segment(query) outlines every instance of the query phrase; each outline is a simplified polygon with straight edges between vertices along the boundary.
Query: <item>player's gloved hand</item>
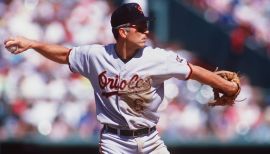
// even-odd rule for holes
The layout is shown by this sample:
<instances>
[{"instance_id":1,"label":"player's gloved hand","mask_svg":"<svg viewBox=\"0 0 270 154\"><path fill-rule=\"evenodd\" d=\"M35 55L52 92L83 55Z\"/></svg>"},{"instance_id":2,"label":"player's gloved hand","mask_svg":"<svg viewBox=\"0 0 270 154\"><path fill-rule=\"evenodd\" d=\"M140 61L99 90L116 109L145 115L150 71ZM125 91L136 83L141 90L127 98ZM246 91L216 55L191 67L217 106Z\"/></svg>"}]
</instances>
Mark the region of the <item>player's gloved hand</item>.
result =
<instances>
[{"instance_id":1,"label":"player's gloved hand","mask_svg":"<svg viewBox=\"0 0 270 154\"><path fill-rule=\"evenodd\" d=\"M227 95L220 91L220 90L213 88L214 98L214 99L207 104L210 106L224 106L228 105L231 106L235 103L236 99L239 94L241 90L240 83L240 79L237 73L228 71L216 71L215 73L226 80L231 81L229 82L233 82L238 85L238 89L235 93L231 95Z\"/></svg>"}]
</instances>

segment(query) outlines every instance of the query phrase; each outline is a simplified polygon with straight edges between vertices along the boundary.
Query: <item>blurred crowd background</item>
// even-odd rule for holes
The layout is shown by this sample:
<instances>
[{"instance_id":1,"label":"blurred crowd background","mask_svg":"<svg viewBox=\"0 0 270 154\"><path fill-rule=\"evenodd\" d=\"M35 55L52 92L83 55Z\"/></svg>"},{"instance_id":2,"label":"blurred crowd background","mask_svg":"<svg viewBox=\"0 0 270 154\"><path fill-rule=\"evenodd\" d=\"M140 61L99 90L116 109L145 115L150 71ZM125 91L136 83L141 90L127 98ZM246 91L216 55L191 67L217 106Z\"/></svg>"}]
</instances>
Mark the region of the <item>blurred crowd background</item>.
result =
<instances>
[{"instance_id":1,"label":"blurred crowd background","mask_svg":"<svg viewBox=\"0 0 270 154\"><path fill-rule=\"evenodd\" d=\"M267 53L259 53L265 55L269 57L270 55L270 5L270 1L266 0L213 0L183 0L190 4L199 11L203 13L204 19L212 23L215 23L222 27L226 30L230 32L230 36L232 40L232 44L234 51L240 53L244 50L243 46L246 41L250 48L257 49L258 52L265 51ZM267 50L259 50L263 48Z\"/></svg>"},{"instance_id":2,"label":"blurred crowd background","mask_svg":"<svg viewBox=\"0 0 270 154\"><path fill-rule=\"evenodd\" d=\"M71 73L68 66L55 63L46 59L33 51L29 50L19 55L12 55L5 50L1 42L0 47L0 141L20 140L58 142L83 142L97 143L100 125L96 120L93 90L89 81L80 75ZM266 143L270 141L270 117L269 96L265 94L263 88L251 84L248 75L241 76L242 90L234 107L218 107L212 108L207 106L207 102L213 98L212 89L193 80L179 81L173 79L166 81L166 88L164 104L160 109L161 117L158 127L161 135L166 142L173 144L198 142L203 143L211 142L218 143L230 143L239 140L243 143ZM114 42L110 24L110 14L121 2L110 0L0 0L0 39L2 43L6 37L17 35L24 36L32 39L65 45L69 47L95 43L105 44ZM236 51L241 52L245 39L256 43L258 48L265 47L270 54L270 0L184 0L190 5L203 14L208 22L217 23L231 32L232 44ZM157 47L162 47L177 52L192 63L198 64L209 69L215 68L191 52L182 47L180 42L161 42L156 38L155 34L151 34L148 44ZM143 8L147 13L147 1L140 1Z\"/></svg>"}]
</instances>

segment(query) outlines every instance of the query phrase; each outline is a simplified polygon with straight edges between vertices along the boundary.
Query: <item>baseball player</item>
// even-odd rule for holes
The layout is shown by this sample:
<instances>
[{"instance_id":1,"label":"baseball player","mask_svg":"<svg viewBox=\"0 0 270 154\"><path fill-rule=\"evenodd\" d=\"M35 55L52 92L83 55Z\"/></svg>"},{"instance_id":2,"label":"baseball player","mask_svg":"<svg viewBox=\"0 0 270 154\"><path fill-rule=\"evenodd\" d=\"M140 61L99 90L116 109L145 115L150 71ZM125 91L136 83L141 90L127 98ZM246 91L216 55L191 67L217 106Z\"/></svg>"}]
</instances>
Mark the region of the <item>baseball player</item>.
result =
<instances>
[{"instance_id":1,"label":"baseball player","mask_svg":"<svg viewBox=\"0 0 270 154\"><path fill-rule=\"evenodd\" d=\"M212 72L200 67L191 64L178 54L158 48L153 48L145 45L147 38L149 17L145 17L140 6L136 3L127 3L122 5L114 11L111 17L111 21L112 31L116 40L115 44L102 45L96 44L82 46L70 48L36 41L21 37L8 38L4 43L7 50L15 46L15 50L9 50L14 54L18 54L31 48L47 58L56 62L63 64L68 64L72 72L77 72L89 79L93 86L95 93L97 120L105 126L101 130L99 147L100 153L109 154L118 154L122 153L127 154L143 153L164 154L169 153L166 146L160 137L156 128L159 118L158 108L161 104L164 97L164 81L173 77L182 80L193 79L216 88L222 91L227 95L233 95L238 89L238 85L224 79Z\"/></svg>"}]
</instances>

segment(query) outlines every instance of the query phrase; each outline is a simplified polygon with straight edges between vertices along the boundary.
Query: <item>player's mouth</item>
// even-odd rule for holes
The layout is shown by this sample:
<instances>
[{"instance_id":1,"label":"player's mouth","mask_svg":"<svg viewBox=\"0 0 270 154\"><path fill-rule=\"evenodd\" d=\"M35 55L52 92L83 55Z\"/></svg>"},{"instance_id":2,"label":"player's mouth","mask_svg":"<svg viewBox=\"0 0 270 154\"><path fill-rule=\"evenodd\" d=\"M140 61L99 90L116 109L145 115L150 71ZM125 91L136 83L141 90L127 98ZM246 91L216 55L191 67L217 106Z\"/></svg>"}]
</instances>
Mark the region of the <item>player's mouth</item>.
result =
<instances>
[{"instance_id":1,"label":"player's mouth","mask_svg":"<svg viewBox=\"0 0 270 154\"><path fill-rule=\"evenodd\" d=\"M147 38L143 38L142 41L144 44L147 40Z\"/></svg>"}]
</instances>

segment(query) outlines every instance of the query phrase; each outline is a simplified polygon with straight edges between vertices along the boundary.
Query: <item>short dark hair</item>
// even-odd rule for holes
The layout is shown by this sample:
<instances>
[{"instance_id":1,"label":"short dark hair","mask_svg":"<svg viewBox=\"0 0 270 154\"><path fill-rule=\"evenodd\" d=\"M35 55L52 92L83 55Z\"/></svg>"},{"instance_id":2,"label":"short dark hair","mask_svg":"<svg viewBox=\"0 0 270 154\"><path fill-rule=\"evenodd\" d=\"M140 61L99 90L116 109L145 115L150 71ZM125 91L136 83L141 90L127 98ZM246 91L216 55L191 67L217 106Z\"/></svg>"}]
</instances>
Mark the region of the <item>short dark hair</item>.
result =
<instances>
[{"instance_id":1,"label":"short dark hair","mask_svg":"<svg viewBox=\"0 0 270 154\"><path fill-rule=\"evenodd\" d=\"M112 28L112 32L115 39L116 40L118 40L119 34L119 33L118 29L116 29Z\"/></svg>"}]
</instances>

